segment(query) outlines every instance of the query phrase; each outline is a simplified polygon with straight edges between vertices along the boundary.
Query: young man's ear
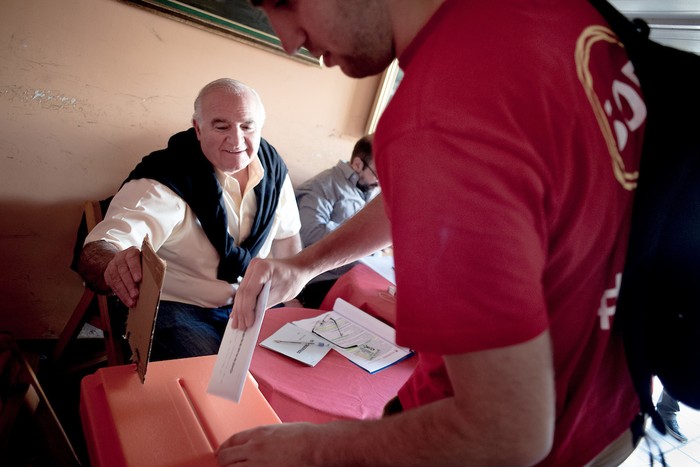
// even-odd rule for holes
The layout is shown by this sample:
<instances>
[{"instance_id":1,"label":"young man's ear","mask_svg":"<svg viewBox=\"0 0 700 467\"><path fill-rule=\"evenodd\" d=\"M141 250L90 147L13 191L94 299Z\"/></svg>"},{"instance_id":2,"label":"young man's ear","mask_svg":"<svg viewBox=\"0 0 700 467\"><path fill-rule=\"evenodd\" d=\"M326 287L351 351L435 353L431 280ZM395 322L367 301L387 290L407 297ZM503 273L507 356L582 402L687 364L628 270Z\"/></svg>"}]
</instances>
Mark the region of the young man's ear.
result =
<instances>
[{"instance_id":1,"label":"young man's ear","mask_svg":"<svg viewBox=\"0 0 700 467\"><path fill-rule=\"evenodd\" d=\"M353 169L353 170L359 174L360 173L361 173L364 168L364 162L358 157L351 159L350 165Z\"/></svg>"}]
</instances>

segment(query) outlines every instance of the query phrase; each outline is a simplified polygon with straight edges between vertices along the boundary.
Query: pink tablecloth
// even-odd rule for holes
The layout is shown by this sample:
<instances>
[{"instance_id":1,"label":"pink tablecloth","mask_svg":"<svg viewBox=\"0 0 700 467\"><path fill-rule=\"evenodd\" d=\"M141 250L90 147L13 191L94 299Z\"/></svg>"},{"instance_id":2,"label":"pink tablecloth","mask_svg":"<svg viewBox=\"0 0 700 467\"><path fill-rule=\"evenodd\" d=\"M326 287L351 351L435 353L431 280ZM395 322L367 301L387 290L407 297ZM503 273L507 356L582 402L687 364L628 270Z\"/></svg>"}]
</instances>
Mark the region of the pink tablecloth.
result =
<instances>
[{"instance_id":1,"label":"pink tablecloth","mask_svg":"<svg viewBox=\"0 0 700 467\"><path fill-rule=\"evenodd\" d=\"M365 264L360 263L339 278L327 294L320 307L321 310L332 310L336 299L340 298L391 325L395 324L396 308L396 297L389 292L389 287L394 285Z\"/></svg>"},{"instance_id":2,"label":"pink tablecloth","mask_svg":"<svg viewBox=\"0 0 700 467\"><path fill-rule=\"evenodd\" d=\"M415 367L417 359L412 357L373 374L367 372L332 350L313 368L258 345L255 350L250 368L251 373L258 383L260 390L283 422L306 421L319 423L343 419L368 419L381 417L384 405L392 398L407 379ZM322 311L302 308L277 308L266 311L258 342L264 340L288 322L320 315Z\"/></svg>"}]
</instances>

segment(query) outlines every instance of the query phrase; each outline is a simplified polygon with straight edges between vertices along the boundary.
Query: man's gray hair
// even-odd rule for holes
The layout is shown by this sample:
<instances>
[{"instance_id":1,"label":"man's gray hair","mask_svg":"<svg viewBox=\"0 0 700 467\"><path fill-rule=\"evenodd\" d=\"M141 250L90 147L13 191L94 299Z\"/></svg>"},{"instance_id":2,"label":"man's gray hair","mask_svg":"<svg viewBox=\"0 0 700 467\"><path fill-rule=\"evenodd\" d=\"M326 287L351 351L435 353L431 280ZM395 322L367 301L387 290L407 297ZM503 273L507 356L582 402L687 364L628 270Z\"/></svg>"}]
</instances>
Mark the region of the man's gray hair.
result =
<instances>
[{"instance_id":1,"label":"man's gray hair","mask_svg":"<svg viewBox=\"0 0 700 467\"><path fill-rule=\"evenodd\" d=\"M264 106L258 94L254 89L239 81L229 78L220 78L204 86L200 91L194 102L194 110L193 119L201 124L201 108L203 97L213 90L222 89L237 96L241 96L247 93L251 93L257 101L259 112L259 120L257 123L262 127L265 121L266 115Z\"/></svg>"}]
</instances>

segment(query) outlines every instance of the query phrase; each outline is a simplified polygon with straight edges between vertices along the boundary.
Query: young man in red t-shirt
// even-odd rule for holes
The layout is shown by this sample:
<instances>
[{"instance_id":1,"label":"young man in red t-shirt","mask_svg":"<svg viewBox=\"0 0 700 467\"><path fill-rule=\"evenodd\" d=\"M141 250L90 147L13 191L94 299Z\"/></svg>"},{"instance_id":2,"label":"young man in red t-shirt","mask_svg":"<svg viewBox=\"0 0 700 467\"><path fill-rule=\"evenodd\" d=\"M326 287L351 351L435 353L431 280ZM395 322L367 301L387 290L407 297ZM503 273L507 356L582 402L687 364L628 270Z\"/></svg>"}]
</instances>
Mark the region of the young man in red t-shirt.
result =
<instances>
[{"instance_id":1,"label":"young man in red t-shirt","mask_svg":"<svg viewBox=\"0 0 700 467\"><path fill-rule=\"evenodd\" d=\"M324 1L299 0L287 2L260 1L288 53L302 46L352 77L376 75L396 56L405 76L376 129L374 150L383 194L332 235L289 260L252 262L234 303L234 325L243 328L252 323L254 301L263 283L272 280L272 301L292 297L310 277L393 242L397 282L397 342L418 351L419 366L398 395L402 413L376 421L341 422L319 426L297 424L263 428L232 436L221 448L218 459L223 465L239 460L306 465L585 465L591 461L619 464L633 449L628 427L639 408L626 367L621 339L610 331L623 267L646 112L638 84L624 51L600 16L585 0L557 1Z\"/></svg>"}]
</instances>

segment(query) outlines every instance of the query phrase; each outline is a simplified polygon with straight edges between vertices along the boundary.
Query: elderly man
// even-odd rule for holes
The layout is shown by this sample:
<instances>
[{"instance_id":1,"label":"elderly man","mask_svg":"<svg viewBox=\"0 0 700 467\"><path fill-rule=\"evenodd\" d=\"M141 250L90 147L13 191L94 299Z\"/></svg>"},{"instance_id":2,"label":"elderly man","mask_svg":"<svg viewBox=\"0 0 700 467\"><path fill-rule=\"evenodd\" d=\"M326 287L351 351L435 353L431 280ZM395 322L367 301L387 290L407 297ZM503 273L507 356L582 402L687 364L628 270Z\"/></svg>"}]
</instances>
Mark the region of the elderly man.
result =
<instances>
[{"instance_id":1,"label":"elderly man","mask_svg":"<svg viewBox=\"0 0 700 467\"><path fill-rule=\"evenodd\" d=\"M219 450L219 463L246 465L547 465L551 466L618 465L634 450L630 425L640 408L627 367L621 336L611 331L620 275L624 267L636 175L639 168L646 108L625 50L615 41L607 23L586 0L536 2L525 0L491 2L458 0L253 0L264 9L288 53L302 46L351 77L376 75L397 58L404 74L374 133L374 157L383 192L330 235L287 260L253 260L236 297L231 322L240 329L252 324L255 297L264 283L271 282L271 302L293 296L310 277L393 243L397 288L396 337L399 344L411 347L418 353L418 365L389 408L396 414L377 420L331 422L323 425L286 424L234 434Z\"/></svg>"},{"instance_id":2,"label":"elderly man","mask_svg":"<svg viewBox=\"0 0 700 467\"><path fill-rule=\"evenodd\" d=\"M299 216L286 166L274 148L260 137L266 114L258 94L251 88L233 79L220 79L206 85L200 92L194 103L193 128L170 137L167 148L148 155L134 169L113 199L103 221L88 234L80 259L79 271L90 287L102 292L114 292L129 308L137 302L142 274L140 263L140 245L147 234L160 257L167 262L162 298L156 322L151 359L157 360L187 357L217 353L239 280L253 257L286 257L301 250Z\"/></svg>"},{"instance_id":3,"label":"elderly man","mask_svg":"<svg viewBox=\"0 0 700 467\"><path fill-rule=\"evenodd\" d=\"M356 142L349 162L341 160L334 166L321 172L303 183L296 190L296 197L301 219L301 237L304 248L313 244L334 230L361 209L378 194L378 182L372 154L372 135L365 135ZM340 276L352 267L352 263L343 267L328 271L311 280L304 289L301 295L303 305L308 308L318 308L328 291Z\"/></svg>"}]
</instances>

